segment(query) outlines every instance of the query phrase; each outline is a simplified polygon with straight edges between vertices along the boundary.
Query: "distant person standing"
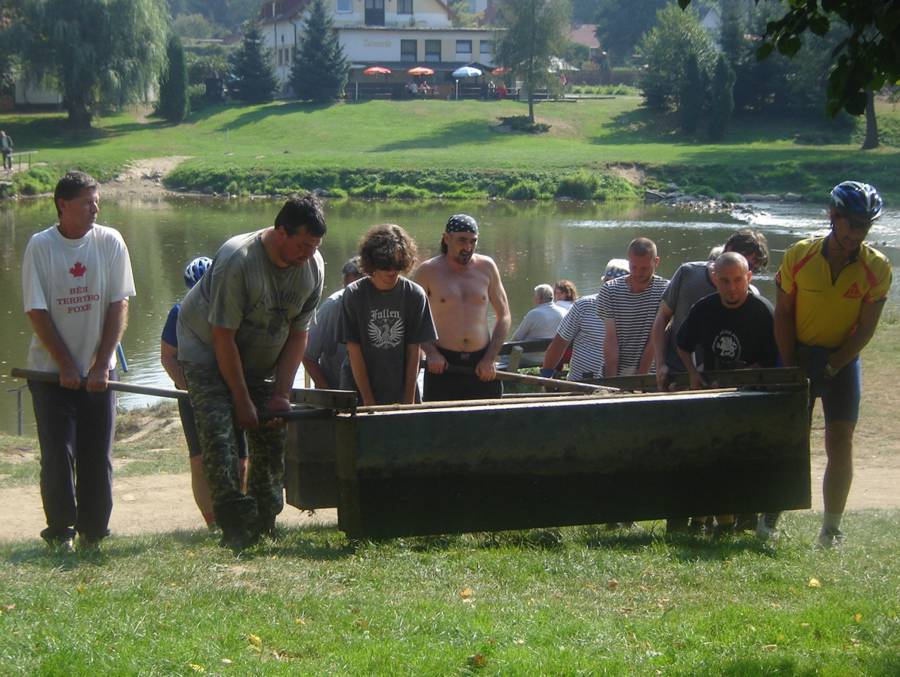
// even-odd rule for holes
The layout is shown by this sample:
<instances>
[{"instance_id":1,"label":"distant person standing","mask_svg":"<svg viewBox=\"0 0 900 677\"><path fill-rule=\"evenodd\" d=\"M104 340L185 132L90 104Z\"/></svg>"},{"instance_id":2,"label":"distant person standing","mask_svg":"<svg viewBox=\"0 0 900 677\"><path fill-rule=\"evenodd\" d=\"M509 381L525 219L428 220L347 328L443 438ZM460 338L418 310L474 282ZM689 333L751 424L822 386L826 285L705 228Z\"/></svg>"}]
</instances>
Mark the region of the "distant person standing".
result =
<instances>
[{"instance_id":1,"label":"distant person standing","mask_svg":"<svg viewBox=\"0 0 900 677\"><path fill-rule=\"evenodd\" d=\"M59 384L29 381L41 451L40 487L47 526L40 535L51 546L70 550L77 531L80 547L95 548L107 534L112 505L112 451L116 406L114 394L107 385L114 378L115 350L127 323L128 298L136 294L127 247L118 231L95 223L99 210L98 183L86 173L73 171L66 174L57 184L54 194L59 223L32 236L26 248L22 272L24 306L33 330L27 363L29 369L59 373Z\"/></svg>"},{"instance_id":2,"label":"distant person standing","mask_svg":"<svg viewBox=\"0 0 900 677\"><path fill-rule=\"evenodd\" d=\"M346 343L351 376L342 386L346 389L356 387L365 406L380 404L412 404L420 401L417 385L420 362L420 346L434 341L437 337L427 297L422 287L403 276L416 264L417 249L415 243L402 227L394 224L385 224L371 227L360 241L359 257L366 276L349 285L341 300L341 341Z\"/></svg>"},{"instance_id":3,"label":"distant person standing","mask_svg":"<svg viewBox=\"0 0 900 677\"><path fill-rule=\"evenodd\" d=\"M852 481L852 455L854 430L858 419L861 390L860 354L875 333L892 280L891 264L885 256L864 242L873 222L881 215L883 202L874 186L854 181L845 181L834 187L830 196L830 233L824 237L802 240L787 250L776 277L777 293L775 316L775 335L784 366L799 366L810 379L811 408L817 397L822 399L825 422L825 447L827 461L823 482L824 514L817 544L824 548L840 545L843 539L840 524Z\"/></svg>"},{"instance_id":4,"label":"distant person standing","mask_svg":"<svg viewBox=\"0 0 900 677\"><path fill-rule=\"evenodd\" d=\"M315 317L309 331L309 338L303 360L304 367L318 389L336 389L340 387L341 369L346 357L346 346L337 340L340 317L341 299L347 286L365 275L360 268L359 256L354 256L346 262L342 268L342 288L333 293L319 305Z\"/></svg>"},{"instance_id":5,"label":"distant person standing","mask_svg":"<svg viewBox=\"0 0 900 677\"><path fill-rule=\"evenodd\" d=\"M178 408L189 453L192 491L196 503L210 531L216 527L209 487L203 469L200 443L198 439L194 414L188 398L182 396L178 401ZM178 389L187 390L183 371L177 360L177 321L180 309L180 303L176 303L170 310L161 335L160 348L160 360L163 367ZM189 291L197 284L212 264L212 260L207 257L197 257L188 263L184 272L184 281ZM242 490L246 491L247 459L247 448L245 435L240 429L236 429L238 452L239 473Z\"/></svg>"},{"instance_id":6,"label":"distant person standing","mask_svg":"<svg viewBox=\"0 0 900 677\"><path fill-rule=\"evenodd\" d=\"M629 275L605 282L598 294L598 313L605 325L604 358L604 376L611 377L648 373L653 362L653 352L650 337L651 328L668 281L655 273L660 261L655 243L647 238L639 237L630 242L627 252Z\"/></svg>"},{"instance_id":7,"label":"distant person standing","mask_svg":"<svg viewBox=\"0 0 900 677\"><path fill-rule=\"evenodd\" d=\"M8 171L12 171L12 154L14 147L13 139L4 131L0 129L0 153L2 153L3 164L3 168Z\"/></svg>"},{"instance_id":8,"label":"distant person standing","mask_svg":"<svg viewBox=\"0 0 900 677\"><path fill-rule=\"evenodd\" d=\"M321 295L325 263L317 250L327 229L320 201L312 194L287 199L270 227L230 238L217 252L213 266L183 300L177 324L178 354L195 415L206 476L211 491L216 522L222 530L222 546L239 551L256 543L262 535L274 533L276 516L283 510L284 446L286 438L284 426L263 424L260 417L289 410L292 385L306 346L308 328ZM233 420L248 434L250 456L247 494L242 493L237 468L237 446Z\"/></svg>"}]
</instances>

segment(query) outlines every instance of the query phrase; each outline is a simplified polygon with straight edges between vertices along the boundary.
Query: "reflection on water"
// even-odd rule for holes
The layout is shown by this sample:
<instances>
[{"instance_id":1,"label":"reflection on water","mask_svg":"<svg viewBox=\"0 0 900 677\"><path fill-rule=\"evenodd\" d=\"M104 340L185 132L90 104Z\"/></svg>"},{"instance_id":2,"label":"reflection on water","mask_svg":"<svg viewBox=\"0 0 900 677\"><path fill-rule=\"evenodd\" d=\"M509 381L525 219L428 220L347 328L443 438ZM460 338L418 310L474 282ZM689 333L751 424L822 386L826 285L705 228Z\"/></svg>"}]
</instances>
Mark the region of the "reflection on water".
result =
<instances>
[{"instance_id":1,"label":"reflection on water","mask_svg":"<svg viewBox=\"0 0 900 677\"><path fill-rule=\"evenodd\" d=\"M581 294L596 293L607 260L623 256L629 240L643 234L657 242L661 259L660 273L668 278L683 261L705 259L710 248L723 242L740 223L736 218L682 213L660 206L587 204L572 202L513 203L501 201L427 203L346 201L327 207L328 232L321 249L326 262L326 294L339 287L341 264L355 252L358 238L373 223L395 222L405 227L417 241L423 258L437 254L443 225L451 213L468 212L480 221L479 250L497 260L510 300L514 328L530 308L533 286L563 278L572 279ZM270 226L281 203L275 200L217 200L179 197L146 201L136 199L101 203L100 222L120 229L130 249L138 295L131 302L129 327L123 342L131 371L122 379L146 385L171 386L158 361L160 332L169 309L185 292L182 275L185 264L197 255L213 255L220 244L231 235ZM23 366L31 330L22 311L20 270L22 255L29 236L56 220L52 201L47 199L0 205L0 272L4 293L0 303L0 387L0 431L16 431L15 395L7 391L22 385L7 376L11 366ZM765 295L774 297L773 276L785 248L802 237L823 232L827 226L825 211L818 205L758 205L749 220L767 234L773 254L768 271L754 279ZM895 265L900 261L900 211L890 211L875 225L871 234ZM137 406L151 401L127 394L119 400L125 406ZM26 432L32 431L29 399L25 396ZM892 298L900 296L900 285L894 285Z\"/></svg>"}]
</instances>

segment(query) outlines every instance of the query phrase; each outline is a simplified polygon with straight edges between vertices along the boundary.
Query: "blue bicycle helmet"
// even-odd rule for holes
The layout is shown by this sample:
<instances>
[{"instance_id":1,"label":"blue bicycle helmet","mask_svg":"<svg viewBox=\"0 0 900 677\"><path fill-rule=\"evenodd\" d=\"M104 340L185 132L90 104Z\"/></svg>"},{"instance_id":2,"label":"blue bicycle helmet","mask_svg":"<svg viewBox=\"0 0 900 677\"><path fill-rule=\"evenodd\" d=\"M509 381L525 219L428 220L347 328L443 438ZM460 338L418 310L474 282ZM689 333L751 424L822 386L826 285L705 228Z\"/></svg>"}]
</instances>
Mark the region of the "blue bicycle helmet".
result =
<instances>
[{"instance_id":1,"label":"blue bicycle helmet","mask_svg":"<svg viewBox=\"0 0 900 677\"><path fill-rule=\"evenodd\" d=\"M189 289L199 282L205 273L210 267L212 263L211 259L204 256L193 259L186 267L184 273L185 284Z\"/></svg>"},{"instance_id":2,"label":"blue bicycle helmet","mask_svg":"<svg viewBox=\"0 0 900 677\"><path fill-rule=\"evenodd\" d=\"M883 202L876 189L868 184L855 181L844 181L833 188L830 195L830 202L833 207L846 216L871 222L878 218L881 214Z\"/></svg>"}]
</instances>

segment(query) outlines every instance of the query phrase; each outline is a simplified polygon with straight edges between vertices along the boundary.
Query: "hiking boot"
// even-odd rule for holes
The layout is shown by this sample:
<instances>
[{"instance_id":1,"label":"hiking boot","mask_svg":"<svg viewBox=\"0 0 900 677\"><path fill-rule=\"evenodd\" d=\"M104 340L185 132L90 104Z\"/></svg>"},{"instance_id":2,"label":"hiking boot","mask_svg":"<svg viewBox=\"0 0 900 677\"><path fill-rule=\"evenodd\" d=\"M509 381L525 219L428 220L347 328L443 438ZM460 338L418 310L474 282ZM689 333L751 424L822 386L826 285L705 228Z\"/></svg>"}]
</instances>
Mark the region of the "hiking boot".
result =
<instances>
[{"instance_id":1,"label":"hiking boot","mask_svg":"<svg viewBox=\"0 0 900 677\"><path fill-rule=\"evenodd\" d=\"M756 530L756 536L763 541L776 540L778 537L778 532L776 526L780 513L763 513L757 521Z\"/></svg>"},{"instance_id":2,"label":"hiking boot","mask_svg":"<svg viewBox=\"0 0 900 677\"><path fill-rule=\"evenodd\" d=\"M842 546L844 540L844 536L840 529L834 528L827 528L823 527L818 534L817 545L820 549L829 549Z\"/></svg>"}]
</instances>

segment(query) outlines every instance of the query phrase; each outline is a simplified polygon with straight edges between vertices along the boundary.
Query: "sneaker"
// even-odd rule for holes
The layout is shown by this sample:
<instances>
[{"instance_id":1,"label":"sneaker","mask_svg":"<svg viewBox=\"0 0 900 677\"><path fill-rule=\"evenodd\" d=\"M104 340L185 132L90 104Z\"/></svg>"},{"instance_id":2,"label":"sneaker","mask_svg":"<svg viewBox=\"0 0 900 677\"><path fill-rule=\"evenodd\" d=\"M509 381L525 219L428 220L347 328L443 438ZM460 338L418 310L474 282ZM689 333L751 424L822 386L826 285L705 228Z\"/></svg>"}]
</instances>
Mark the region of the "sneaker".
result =
<instances>
[{"instance_id":1,"label":"sneaker","mask_svg":"<svg viewBox=\"0 0 900 677\"><path fill-rule=\"evenodd\" d=\"M759 539L763 541L774 540L778 539L778 532L776 526L779 515L779 513L763 513L758 519L756 527L756 534Z\"/></svg>"},{"instance_id":2,"label":"sneaker","mask_svg":"<svg viewBox=\"0 0 900 677\"><path fill-rule=\"evenodd\" d=\"M827 528L823 527L820 531L817 541L818 547L822 549L829 549L841 546L843 544L844 536L842 532L836 528Z\"/></svg>"},{"instance_id":3,"label":"sneaker","mask_svg":"<svg viewBox=\"0 0 900 677\"><path fill-rule=\"evenodd\" d=\"M74 530L68 529L61 533L52 531L49 527L41 531L40 536L46 543L50 552L64 554L74 552Z\"/></svg>"}]
</instances>

